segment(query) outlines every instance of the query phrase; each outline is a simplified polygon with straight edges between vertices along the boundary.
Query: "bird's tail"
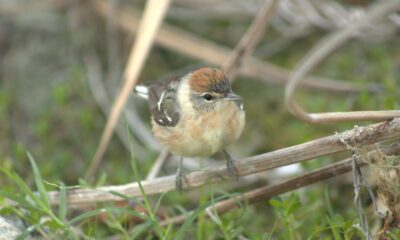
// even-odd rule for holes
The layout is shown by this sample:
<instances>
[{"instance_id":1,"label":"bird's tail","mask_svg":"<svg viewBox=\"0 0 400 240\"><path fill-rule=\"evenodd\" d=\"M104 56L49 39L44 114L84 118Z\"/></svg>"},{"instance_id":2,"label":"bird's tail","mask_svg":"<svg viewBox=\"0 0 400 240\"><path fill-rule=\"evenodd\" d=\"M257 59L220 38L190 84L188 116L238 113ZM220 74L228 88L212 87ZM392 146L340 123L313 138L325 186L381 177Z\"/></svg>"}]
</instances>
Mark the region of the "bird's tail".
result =
<instances>
[{"instance_id":1,"label":"bird's tail","mask_svg":"<svg viewBox=\"0 0 400 240\"><path fill-rule=\"evenodd\" d=\"M143 98L148 99L149 97L148 87L147 86L139 85L135 87L134 92L134 93Z\"/></svg>"}]
</instances>

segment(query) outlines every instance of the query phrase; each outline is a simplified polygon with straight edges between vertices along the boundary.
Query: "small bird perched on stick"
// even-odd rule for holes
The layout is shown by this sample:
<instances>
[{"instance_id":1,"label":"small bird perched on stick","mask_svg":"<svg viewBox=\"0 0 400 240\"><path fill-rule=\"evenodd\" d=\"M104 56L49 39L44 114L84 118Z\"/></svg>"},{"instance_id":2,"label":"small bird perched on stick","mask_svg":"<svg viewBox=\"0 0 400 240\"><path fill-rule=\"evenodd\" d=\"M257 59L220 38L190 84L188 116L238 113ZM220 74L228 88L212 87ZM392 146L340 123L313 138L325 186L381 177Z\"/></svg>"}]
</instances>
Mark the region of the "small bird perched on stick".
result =
<instances>
[{"instance_id":1,"label":"small bird perched on stick","mask_svg":"<svg viewBox=\"0 0 400 240\"><path fill-rule=\"evenodd\" d=\"M231 88L230 83L226 76L221 70L213 68L201 68L179 77L172 78L149 86L137 86L135 90L137 94L148 99L152 118L152 131L154 135L159 142L168 148L171 153L181 157L177 170L176 181L176 186L180 191L182 188L182 161L183 157L208 157L218 152L224 152L226 157L228 170L234 176L238 176L233 160L224 148L238 139L242 132L245 122L245 115L242 98L233 92Z\"/></svg>"}]
</instances>

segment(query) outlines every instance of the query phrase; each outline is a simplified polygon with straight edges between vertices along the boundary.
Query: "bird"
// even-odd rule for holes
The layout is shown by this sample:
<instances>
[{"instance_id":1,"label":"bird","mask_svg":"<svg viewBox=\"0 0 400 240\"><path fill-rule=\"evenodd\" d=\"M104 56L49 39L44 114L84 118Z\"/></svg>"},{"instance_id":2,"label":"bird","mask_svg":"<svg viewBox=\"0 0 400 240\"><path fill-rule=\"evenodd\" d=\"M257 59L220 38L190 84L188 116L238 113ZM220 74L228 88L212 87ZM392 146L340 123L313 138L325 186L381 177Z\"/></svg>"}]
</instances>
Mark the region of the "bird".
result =
<instances>
[{"instance_id":1,"label":"bird","mask_svg":"<svg viewBox=\"0 0 400 240\"><path fill-rule=\"evenodd\" d=\"M233 160L225 148L237 140L240 136L243 130L245 123L245 112L242 98L233 92L229 81L225 73L220 69L209 67L203 67L175 77L171 77L147 86L139 85L135 87L135 92L140 96L148 100L151 116L152 132L155 138L173 154L180 157L175 180L176 187L181 192L183 183L182 162L184 157L208 157L218 152L224 153L226 159L228 171L230 174L237 177L238 173Z\"/></svg>"}]
</instances>

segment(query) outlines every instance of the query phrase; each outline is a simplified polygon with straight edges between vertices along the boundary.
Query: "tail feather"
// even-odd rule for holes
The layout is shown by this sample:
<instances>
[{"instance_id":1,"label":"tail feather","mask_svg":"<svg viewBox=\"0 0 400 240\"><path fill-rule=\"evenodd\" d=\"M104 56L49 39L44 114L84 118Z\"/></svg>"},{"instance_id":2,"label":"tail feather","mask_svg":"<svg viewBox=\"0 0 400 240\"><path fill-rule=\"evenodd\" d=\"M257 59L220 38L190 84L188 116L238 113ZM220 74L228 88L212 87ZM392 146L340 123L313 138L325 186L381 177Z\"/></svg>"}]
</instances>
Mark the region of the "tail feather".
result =
<instances>
[{"instance_id":1,"label":"tail feather","mask_svg":"<svg viewBox=\"0 0 400 240\"><path fill-rule=\"evenodd\" d=\"M142 85L138 85L137 87L136 85L134 92L139 96L143 98L148 99L149 95L148 91L148 87Z\"/></svg>"}]
</instances>

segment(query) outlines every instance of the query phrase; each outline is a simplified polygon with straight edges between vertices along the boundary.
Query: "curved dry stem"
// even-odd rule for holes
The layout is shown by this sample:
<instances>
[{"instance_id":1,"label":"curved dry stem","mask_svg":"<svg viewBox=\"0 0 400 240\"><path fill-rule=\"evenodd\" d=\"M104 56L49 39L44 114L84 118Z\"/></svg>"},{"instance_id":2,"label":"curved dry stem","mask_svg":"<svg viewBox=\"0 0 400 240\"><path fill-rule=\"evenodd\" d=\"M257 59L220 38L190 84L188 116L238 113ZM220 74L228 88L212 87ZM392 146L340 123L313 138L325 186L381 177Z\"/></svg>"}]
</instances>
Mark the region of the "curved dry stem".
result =
<instances>
[{"instance_id":1,"label":"curved dry stem","mask_svg":"<svg viewBox=\"0 0 400 240\"><path fill-rule=\"evenodd\" d=\"M226 62L230 55L231 49L219 45L206 39L196 36L186 31L164 22L155 39L155 42L169 49L174 50L187 56L207 62L209 64L222 65ZM288 81L290 73L288 70L260 60L251 56L244 60L239 71L240 74L251 77L266 83L284 84ZM300 83L301 87L330 91L334 91L340 93L349 93L358 92L366 89L371 90L366 86L350 83L340 80L335 80L317 77L310 77ZM137 26L140 19L138 14L134 9L127 7L118 11L118 16L117 20L120 27L127 32L137 32ZM107 17L109 4L104 1L96 0L92 0L91 3L95 10L104 17Z\"/></svg>"},{"instance_id":2,"label":"curved dry stem","mask_svg":"<svg viewBox=\"0 0 400 240\"><path fill-rule=\"evenodd\" d=\"M356 35L360 31L367 26L373 21L387 15L387 14L400 8L400 2L396 0L390 1L382 1L378 4L370 8L365 18L359 21L358 21L342 30L327 36L316 45L303 59L292 75L285 89L285 100L287 107L293 115L306 122L313 123L333 122L344 121L378 120L385 120L400 116L400 111L395 110L391 111L375 111L343 112L337 113L333 112L329 113L316 113L310 114L305 111L293 98L296 89L311 70L336 49L348 40Z\"/></svg>"}]
</instances>

